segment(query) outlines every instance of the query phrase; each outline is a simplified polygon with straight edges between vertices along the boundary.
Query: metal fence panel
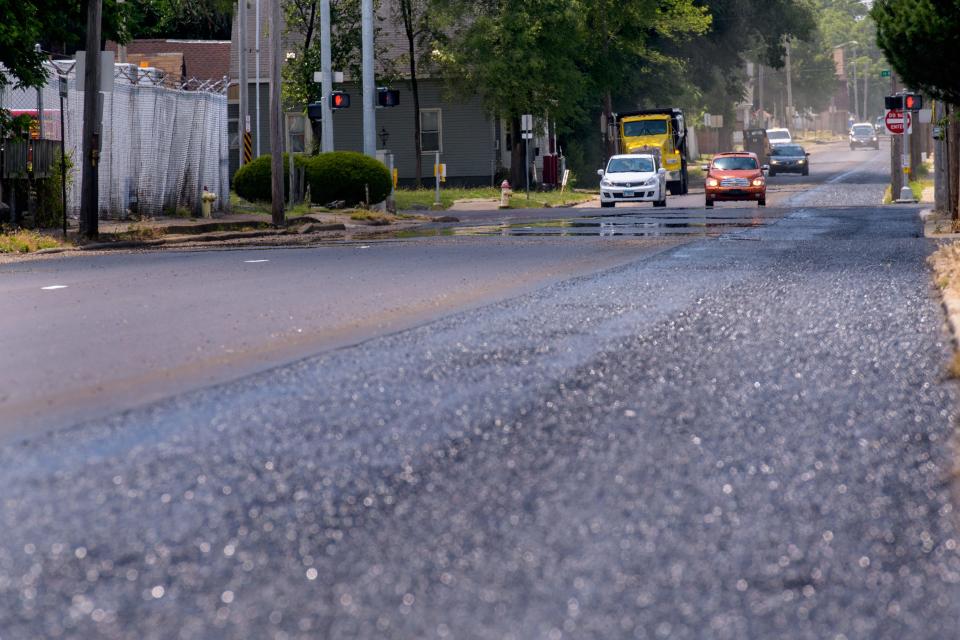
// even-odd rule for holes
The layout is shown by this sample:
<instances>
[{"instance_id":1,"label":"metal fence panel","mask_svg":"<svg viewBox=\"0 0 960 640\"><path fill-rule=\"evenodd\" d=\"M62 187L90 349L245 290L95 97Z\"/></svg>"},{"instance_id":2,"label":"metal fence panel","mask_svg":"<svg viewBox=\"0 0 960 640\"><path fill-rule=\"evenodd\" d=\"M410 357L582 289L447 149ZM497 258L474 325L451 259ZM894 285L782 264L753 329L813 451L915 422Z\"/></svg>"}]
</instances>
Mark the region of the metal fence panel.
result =
<instances>
[{"instance_id":1,"label":"metal fence panel","mask_svg":"<svg viewBox=\"0 0 960 640\"><path fill-rule=\"evenodd\" d=\"M124 218L134 214L158 216L183 208L198 214L201 206L200 194L204 186L219 196L214 208L224 208L229 200L226 90L223 84L187 82L177 88L142 80L135 68L117 66L114 70L113 92L104 95L101 128L101 159L99 167L99 205L101 218ZM43 113L59 119L58 71L66 74L68 87L68 97L65 104L65 147L74 167L68 192L68 215L79 216L81 178L79 164L83 102L82 82L78 83L71 64L57 67L49 66L50 79L42 91ZM0 105L9 109L37 109L37 90L8 90L0 92Z\"/></svg>"}]
</instances>

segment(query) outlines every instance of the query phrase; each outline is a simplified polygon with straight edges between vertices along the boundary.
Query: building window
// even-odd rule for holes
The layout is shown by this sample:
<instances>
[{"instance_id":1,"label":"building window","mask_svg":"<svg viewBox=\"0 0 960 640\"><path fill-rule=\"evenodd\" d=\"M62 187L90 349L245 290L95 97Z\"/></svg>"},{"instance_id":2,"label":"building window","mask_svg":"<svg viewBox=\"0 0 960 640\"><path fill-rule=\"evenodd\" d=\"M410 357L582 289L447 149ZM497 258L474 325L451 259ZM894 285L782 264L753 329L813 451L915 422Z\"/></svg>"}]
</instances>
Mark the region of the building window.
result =
<instances>
[{"instance_id":1,"label":"building window","mask_svg":"<svg viewBox=\"0 0 960 640\"><path fill-rule=\"evenodd\" d=\"M442 126L441 109L420 109L421 145L422 152L442 152L441 137Z\"/></svg>"},{"instance_id":2,"label":"building window","mask_svg":"<svg viewBox=\"0 0 960 640\"><path fill-rule=\"evenodd\" d=\"M234 119L228 119L228 133L229 149L239 149L238 121Z\"/></svg>"}]
</instances>

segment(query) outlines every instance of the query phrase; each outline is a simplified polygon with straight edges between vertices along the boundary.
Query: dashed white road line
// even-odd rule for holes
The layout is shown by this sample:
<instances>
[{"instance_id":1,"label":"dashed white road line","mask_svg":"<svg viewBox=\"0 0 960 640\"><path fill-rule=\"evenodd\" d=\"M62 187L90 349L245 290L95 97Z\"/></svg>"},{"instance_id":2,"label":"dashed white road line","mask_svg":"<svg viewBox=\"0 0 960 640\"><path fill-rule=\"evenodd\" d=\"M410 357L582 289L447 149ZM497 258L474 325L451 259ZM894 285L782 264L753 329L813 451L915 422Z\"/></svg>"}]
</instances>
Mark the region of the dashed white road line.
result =
<instances>
[{"instance_id":1,"label":"dashed white road line","mask_svg":"<svg viewBox=\"0 0 960 640\"><path fill-rule=\"evenodd\" d=\"M268 259L256 259L254 260L246 260L243 262L248 263L265 263L271 261Z\"/></svg>"},{"instance_id":2,"label":"dashed white road line","mask_svg":"<svg viewBox=\"0 0 960 640\"><path fill-rule=\"evenodd\" d=\"M41 287L41 290L53 290L64 289L68 287L68 285L51 285L49 286Z\"/></svg>"}]
</instances>

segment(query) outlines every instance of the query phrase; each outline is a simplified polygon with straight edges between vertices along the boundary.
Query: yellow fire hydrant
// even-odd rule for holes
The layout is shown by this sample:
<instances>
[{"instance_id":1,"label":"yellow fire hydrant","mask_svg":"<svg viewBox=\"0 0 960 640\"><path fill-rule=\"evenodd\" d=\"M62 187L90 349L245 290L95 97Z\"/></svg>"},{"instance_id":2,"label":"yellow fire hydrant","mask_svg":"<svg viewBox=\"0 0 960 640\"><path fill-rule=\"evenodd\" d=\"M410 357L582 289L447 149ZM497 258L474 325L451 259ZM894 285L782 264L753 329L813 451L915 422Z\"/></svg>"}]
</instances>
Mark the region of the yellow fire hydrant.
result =
<instances>
[{"instance_id":1,"label":"yellow fire hydrant","mask_svg":"<svg viewBox=\"0 0 960 640\"><path fill-rule=\"evenodd\" d=\"M202 211L203 218L212 218L212 208L213 202L215 202L217 198L216 194L208 191L206 184L201 195Z\"/></svg>"},{"instance_id":2,"label":"yellow fire hydrant","mask_svg":"<svg viewBox=\"0 0 960 640\"><path fill-rule=\"evenodd\" d=\"M509 208L510 204L509 200L512 193L511 187L508 181L505 179L501 184L501 192L499 208L502 209Z\"/></svg>"}]
</instances>

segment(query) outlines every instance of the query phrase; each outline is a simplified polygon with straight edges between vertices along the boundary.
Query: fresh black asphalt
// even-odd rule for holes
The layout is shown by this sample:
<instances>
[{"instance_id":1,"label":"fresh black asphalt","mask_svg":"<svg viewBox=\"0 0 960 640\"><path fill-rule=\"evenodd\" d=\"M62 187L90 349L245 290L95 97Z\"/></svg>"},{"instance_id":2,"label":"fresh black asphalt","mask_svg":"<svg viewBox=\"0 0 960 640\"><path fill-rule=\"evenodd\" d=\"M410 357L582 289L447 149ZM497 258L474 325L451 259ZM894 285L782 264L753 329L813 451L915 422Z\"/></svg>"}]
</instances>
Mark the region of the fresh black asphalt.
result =
<instances>
[{"instance_id":1,"label":"fresh black asphalt","mask_svg":"<svg viewBox=\"0 0 960 640\"><path fill-rule=\"evenodd\" d=\"M26 638L725 638L938 639L957 637L960 567L951 485L955 385L943 375L951 347L925 261L932 243L920 237L916 207L874 207L883 177L869 169L820 186L777 223L673 248L597 274L587 275L215 387L192 391L139 409L7 445L0 450L0 639Z\"/></svg>"}]
</instances>

